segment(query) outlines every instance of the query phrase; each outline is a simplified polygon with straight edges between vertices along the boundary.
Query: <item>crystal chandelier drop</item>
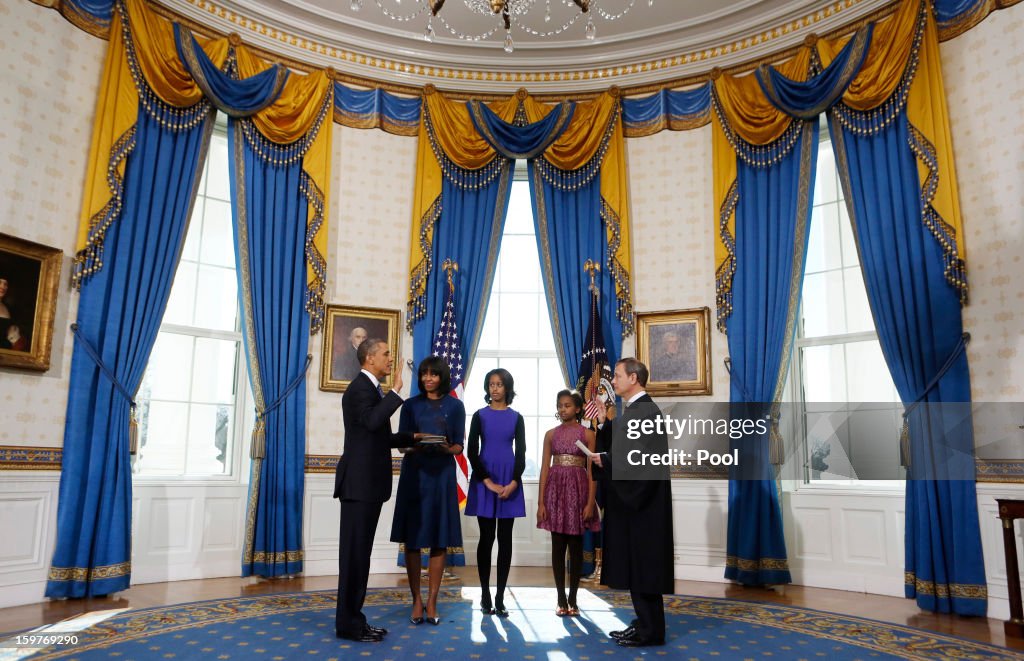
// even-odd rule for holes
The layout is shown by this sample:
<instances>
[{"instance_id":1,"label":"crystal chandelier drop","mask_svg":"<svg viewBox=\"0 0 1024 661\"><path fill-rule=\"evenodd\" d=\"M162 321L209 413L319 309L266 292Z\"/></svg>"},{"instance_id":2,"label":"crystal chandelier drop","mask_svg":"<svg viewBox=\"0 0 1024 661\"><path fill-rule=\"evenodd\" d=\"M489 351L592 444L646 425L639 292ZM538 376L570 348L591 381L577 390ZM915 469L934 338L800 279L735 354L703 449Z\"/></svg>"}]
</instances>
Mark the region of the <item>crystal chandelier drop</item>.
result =
<instances>
[{"instance_id":1,"label":"crystal chandelier drop","mask_svg":"<svg viewBox=\"0 0 1024 661\"><path fill-rule=\"evenodd\" d=\"M579 21L586 19L585 35L587 40L594 40L596 36L595 14L604 20L615 21L626 15L633 7L637 0L462 0L465 6L474 13L501 18L491 28L475 33L464 32L448 21L441 12L446 0L405 0L404 6L412 9L403 11L403 0L374 0L382 14L391 20L401 23L409 23L427 18L423 36L426 41L433 41L436 36L434 26L435 21L453 37L467 41L482 41L490 38L504 28L504 50L510 53L514 51L513 28L535 37L547 38L562 34ZM545 30L537 29L526 22L527 14L543 3ZM571 16L552 27L552 3L573 9ZM363 4L363 0L350 0L351 11L359 11ZM618 6L613 10L606 9L605 5ZM653 6L654 0L647 0L648 6Z\"/></svg>"}]
</instances>

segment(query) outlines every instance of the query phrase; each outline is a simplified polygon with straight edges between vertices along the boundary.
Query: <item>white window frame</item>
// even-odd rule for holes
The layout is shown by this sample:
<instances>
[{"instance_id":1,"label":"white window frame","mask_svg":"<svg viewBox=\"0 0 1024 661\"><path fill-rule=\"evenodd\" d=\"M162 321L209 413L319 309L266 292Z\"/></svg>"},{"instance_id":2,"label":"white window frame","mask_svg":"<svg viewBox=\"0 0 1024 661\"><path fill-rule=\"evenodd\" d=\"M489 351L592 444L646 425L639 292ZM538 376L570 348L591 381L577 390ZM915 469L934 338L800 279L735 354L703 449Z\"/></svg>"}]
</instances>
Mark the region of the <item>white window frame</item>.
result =
<instances>
[{"instance_id":1,"label":"white window frame","mask_svg":"<svg viewBox=\"0 0 1024 661\"><path fill-rule=\"evenodd\" d=\"M248 365L241 325L241 314L239 310L234 331L226 331L178 324L162 323L158 332L182 335L197 339L211 339L237 342L238 348L235 364L235 389L233 423L228 455L225 459L225 473L204 475L191 474L177 475L134 473L134 458L132 468L132 482L151 486L162 484L181 485L237 484L248 481L248 475L244 468L244 457L248 457L249 447L248 441L254 425L254 412L248 376ZM226 117L218 112L213 135L227 138ZM201 179L204 183L204 189L197 194L196 202L205 198L205 183L208 176L209 159L202 165L207 171ZM192 404L191 395L193 384L189 382L189 400L158 400ZM183 241L187 241L192 225L190 217Z\"/></svg>"}]
</instances>

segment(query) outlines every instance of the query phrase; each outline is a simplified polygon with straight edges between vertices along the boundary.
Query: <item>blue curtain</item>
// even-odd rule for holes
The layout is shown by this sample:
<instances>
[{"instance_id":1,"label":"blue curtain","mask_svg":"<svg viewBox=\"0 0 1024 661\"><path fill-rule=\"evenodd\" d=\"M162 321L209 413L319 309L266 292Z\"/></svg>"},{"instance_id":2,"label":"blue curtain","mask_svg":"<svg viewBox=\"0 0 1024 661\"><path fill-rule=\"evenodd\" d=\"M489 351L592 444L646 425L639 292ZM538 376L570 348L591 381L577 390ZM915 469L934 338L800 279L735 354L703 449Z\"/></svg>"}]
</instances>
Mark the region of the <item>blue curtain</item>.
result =
<instances>
[{"instance_id":1,"label":"blue curtain","mask_svg":"<svg viewBox=\"0 0 1024 661\"><path fill-rule=\"evenodd\" d=\"M432 269L427 278L425 314L413 327L414 361L419 361L432 354L432 343L441 321L447 290L447 278L440 266L446 258L458 262L459 270L455 277L456 297L456 323L461 332L465 374L469 374L481 333L496 267L497 258L511 191L512 161L498 156L499 161L493 165L501 170L488 183L472 186L460 179L454 180L446 170L439 202L440 214L435 223L431 251Z\"/></svg>"},{"instance_id":2,"label":"blue curtain","mask_svg":"<svg viewBox=\"0 0 1024 661\"><path fill-rule=\"evenodd\" d=\"M779 400L792 345L799 294L801 290L811 209L809 198L813 186L818 144L818 127L815 121L794 120L793 130L800 131L793 148L771 165L759 167L738 159L735 251L737 268L733 279L733 312L726 320L730 361L730 401L735 415L748 418L764 413ZM732 473L729 488L726 578L750 585L791 583L784 538L781 509L770 456L769 433L750 435L733 443L740 449L742 474Z\"/></svg>"},{"instance_id":3,"label":"blue curtain","mask_svg":"<svg viewBox=\"0 0 1024 661\"><path fill-rule=\"evenodd\" d=\"M616 313L616 288L608 265L610 253L603 223L599 176L595 176L585 185L571 191L546 180L536 162L532 160L529 165L530 186L541 266L559 361L568 386L575 386L574 377L578 369L590 316L589 276L582 270L587 258L599 263L602 268L596 279L600 295L602 334L611 341L606 344L609 364L613 365L621 353L623 326Z\"/></svg>"},{"instance_id":4,"label":"blue curtain","mask_svg":"<svg viewBox=\"0 0 1024 661\"><path fill-rule=\"evenodd\" d=\"M131 473L129 455L130 399L139 387L166 307L213 122L209 104L204 102L184 112L154 103L155 119L140 107L132 151L127 158L122 212L107 232L104 243L104 267L84 281L78 310L76 338L72 360L57 518L57 540L46 588L47 598L99 596L126 589L130 582L131 530Z\"/></svg>"},{"instance_id":5,"label":"blue curtain","mask_svg":"<svg viewBox=\"0 0 1024 661\"><path fill-rule=\"evenodd\" d=\"M307 200L303 193L302 158L279 158L270 164L256 152L244 134L243 120L231 120L229 134L231 189L240 302L244 311L244 334L251 384L257 406L257 420L253 443L249 497L241 575L284 576L303 571L302 528L306 426L305 372L308 365L309 316L305 308L306 274ZM276 148L267 142L260 149L266 155ZM257 136L256 127L250 127L250 136Z\"/></svg>"},{"instance_id":6,"label":"blue curtain","mask_svg":"<svg viewBox=\"0 0 1024 661\"><path fill-rule=\"evenodd\" d=\"M571 121L576 106L568 102L555 106L547 116L537 122L519 125L505 122L480 102L469 102L470 114L478 131L492 147L505 157L529 159L529 178L538 249L559 360L566 384L572 386L590 317L589 277L582 271L585 260L590 259L603 266L597 281L601 297L604 336L613 338L609 351L609 360L614 363L621 347L622 325L616 314L616 291L612 274L606 266L610 262L604 222L609 215L603 208L600 193L600 168L591 163L576 172L564 172L540 162L543 153L564 131ZM608 217L607 222L617 222Z\"/></svg>"},{"instance_id":7,"label":"blue curtain","mask_svg":"<svg viewBox=\"0 0 1024 661\"><path fill-rule=\"evenodd\" d=\"M979 529L975 484L974 441L969 415L965 421L963 402L970 402L970 384L958 291L946 281L944 251L925 222L941 223L932 210L924 208L916 158L912 145L927 155L929 145L908 123L905 108L886 127L869 131L846 125L836 114L830 115L830 130L857 242L868 296L884 356L908 412L909 465L906 487L905 593L923 609L967 615L985 615L987 606L986 582Z\"/></svg>"}]
</instances>

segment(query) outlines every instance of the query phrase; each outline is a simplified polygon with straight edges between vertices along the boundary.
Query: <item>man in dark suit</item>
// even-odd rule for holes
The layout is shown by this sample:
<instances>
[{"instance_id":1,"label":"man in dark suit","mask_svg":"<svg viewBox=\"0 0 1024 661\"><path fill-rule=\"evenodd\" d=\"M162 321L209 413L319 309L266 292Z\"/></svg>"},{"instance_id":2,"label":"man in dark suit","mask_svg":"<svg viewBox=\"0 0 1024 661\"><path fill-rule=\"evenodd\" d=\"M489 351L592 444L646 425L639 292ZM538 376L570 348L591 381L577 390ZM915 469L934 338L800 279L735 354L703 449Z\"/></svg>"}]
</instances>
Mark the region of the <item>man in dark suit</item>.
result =
<instances>
[{"instance_id":1,"label":"man in dark suit","mask_svg":"<svg viewBox=\"0 0 1024 661\"><path fill-rule=\"evenodd\" d=\"M632 464L645 456L668 453L668 443L665 433L651 433L655 426L644 429L644 422L652 423L661 415L661 411L644 389L648 379L648 367L634 358L624 358L616 363L611 386L625 403L624 414L614 419L614 401L598 415L599 426L596 455L593 461L595 479L602 480L606 496L603 543L604 547L601 583L614 589L629 589L636 616L628 628L610 634L621 647L636 647L664 644L666 635L663 596L674 592L673 530L670 474L667 466L639 467Z\"/></svg>"},{"instance_id":2,"label":"man in dark suit","mask_svg":"<svg viewBox=\"0 0 1024 661\"><path fill-rule=\"evenodd\" d=\"M375 338L362 341L357 353L362 369L347 388L342 400L345 435L344 450L337 465L334 497L340 499L339 583L336 616L336 633L338 637L363 642L380 642L387 633L386 629L369 625L361 611L366 594L373 540L382 505L390 498L392 488L391 447L410 447L421 434L391 433L390 418L404 403L399 391L403 384L400 367L395 377L393 389L385 396L380 386L381 380L392 372L392 357L386 341Z\"/></svg>"}]
</instances>

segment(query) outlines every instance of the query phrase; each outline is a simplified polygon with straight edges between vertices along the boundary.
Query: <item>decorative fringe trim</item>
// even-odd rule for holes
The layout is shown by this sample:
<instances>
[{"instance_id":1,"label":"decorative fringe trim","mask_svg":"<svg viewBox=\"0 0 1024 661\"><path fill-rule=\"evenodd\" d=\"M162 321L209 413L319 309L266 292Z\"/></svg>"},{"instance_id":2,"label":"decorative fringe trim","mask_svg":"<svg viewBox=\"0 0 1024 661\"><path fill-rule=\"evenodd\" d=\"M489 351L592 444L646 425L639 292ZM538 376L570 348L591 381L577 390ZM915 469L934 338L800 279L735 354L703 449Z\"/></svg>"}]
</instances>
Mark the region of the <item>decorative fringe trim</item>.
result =
<instances>
[{"instance_id":1,"label":"decorative fringe trim","mask_svg":"<svg viewBox=\"0 0 1024 661\"><path fill-rule=\"evenodd\" d=\"M118 169L120 164L125 161L136 145L136 126L133 126L117 140L111 148L108 163L106 180L110 194L110 198L101 210L90 218L90 224L85 247L77 252L73 260L71 272L71 284L74 289L80 290L84 280L101 269L103 265L103 246L106 233L115 219L119 218L122 210L124 193L124 180Z\"/></svg>"},{"instance_id":2,"label":"decorative fringe trim","mask_svg":"<svg viewBox=\"0 0 1024 661\"><path fill-rule=\"evenodd\" d=\"M792 119L789 125L779 138L766 145L755 145L744 140L733 131L719 102L717 94L712 87L712 106L719 119L725 135L738 158L751 167L760 168L766 168L778 163L790 153L802 134L805 120Z\"/></svg>"},{"instance_id":3,"label":"decorative fringe trim","mask_svg":"<svg viewBox=\"0 0 1024 661\"><path fill-rule=\"evenodd\" d=\"M789 571L788 562L788 558L768 558L748 559L731 555L727 555L726 567L733 567L743 571L751 572L772 571Z\"/></svg>"},{"instance_id":4,"label":"decorative fringe trim","mask_svg":"<svg viewBox=\"0 0 1024 661\"><path fill-rule=\"evenodd\" d=\"M423 120L432 150L441 168L444 177L451 183L463 189L476 190L483 188L491 184L502 172L508 159L496 154L495 158L481 168L475 169L467 169L458 165L448 157L438 141L431 117L428 104L424 102L422 112Z\"/></svg>"},{"instance_id":5,"label":"decorative fringe trim","mask_svg":"<svg viewBox=\"0 0 1024 661\"><path fill-rule=\"evenodd\" d=\"M988 600L987 586L983 584L936 583L935 581L925 580L917 577L914 571L905 571L905 586L913 588L916 593L935 596L939 598L954 598Z\"/></svg>"},{"instance_id":6,"label":"decorative fringe trim","mask_svg":"<svg viewBox=\"0 0 1024 661\"><path fill-rule=\"evenodd\" d=\"M610 235L608 242L608 258L606 266L616 285L617 317L623 326L622 334L623 338L631 336L635 328L630 279L629 273L616 257L621 243L621 219L606 201L602 199L601 210L601 217Z\"/></svg>"},{"instance_id":7,"label":"decorative fringe trim","mask_svg":"<svg viewBox=\"0 0 1024 661\"><path fill-rule=\"evenodd\" d=\"M934 145L917 129L911 125L910 130L909 145L914 153L925 165L928 171L921 190L922 220L943 249L944 263L944 275L947 282L957 291L961 305L967 305L969 295L965 261L960 259L955 228L944 220L932 205L939 183L938 161Z\"/></svg>"},{"instance_id":8,"label":"decorative fringe trim","mask_svg":"<svg viewBox=\"0 0 1024 661\"><path fill-rule=\"evenodd\" d=\"M150 87L140 67L135 49L129 17L123 2L117 2L116 7L121 16L122 31L129 69L139 95L140 103L148 115L164 129L177 132L191 130L210 117L213 109L212 103L205 97L192 106L181 108L166 104Z\"/></svg>"},{"instance_id":9,"label":"decorative fringe trim","mask_svg":"<svg viewBox=\"0 0 1024 661\"><path fill-rule=\"evenodd\" d=\"M920 61L920 47L924 38L929 2L921 2L912 45L906 68L898 85L888 99L877 107L867 111L856 110L841 102L835 105L830 112L842 126L857 135L873 135L884 129L894 121L905 106Z\"/></svg>"},{"instance_id":10,"label":"decorative fringe trim","mask_svg":"<svg viewBox=\"0 0 1024 661\"><path fill-rule=\"evenodd\" d=\"M89 567L61 567L51 566L48 572L47 580L61 582L69 581L88 582L121 577L131 573L131 561L127 561L112 565Z\"/></svg>"},{"instance_id":11,"label":"decorative fringe trim","mask_svg":"<svg viewBox=\"0 0 1024 661\"><path fill-rule=\"evenodd\" d=\"M323 223L325 203L323 192L304 170L300 175L300 187L309 204L315 209L313 219L308 223L304 250L307 263L314 272L314 278L307 286L305 297L305 308L310 316L310 333L315 334L322 330L325 319L325 300L327 272L327 261L315 245L315 238Z\"/></svg>"},{"instance_id":12,"label":"decorative fringe trim","mask_svg":"<svg viewBox=\"0 0 1024 661\"><path fill-rule=\"evenodd\" d=\"M552 165L543 155L535 160L537 169L546 183L563 191L575 191L587 185L600 173L602 163L610 145L610 140L621 114L621 103L617 103L610 116L597 151L591 159L580 168L573 170L564 170Z\"/></svg>"},{"instance_id":13,"label":"decorative fringe trim","mask_svg":"<svg viewBox=\"0 0 1024 661\"><path fill-rule=\"evenodd\" d=\"M426 283L432 268L432 246L431 239L433 227L439 218L442 210L441 198L439 196L433 203L421 219L419 239L419 244L422 257L410 274L409 299L407 303L407 316L406 327L408 331L412 332L414 325L425 316L426 308Z\"/></svg>"},{"instance_id":14,"label":"decorative fringe trim","mask_svg":"<svg viewBox=\"0 0 1024 661\"><path fill-rule=\"evenodd\" d=\"M729 230L728 223L735 210L738 203L738 184L735 179L730 186L720 209L719 222L719 235L727 251L727 258L719 267L716 272L716 325L720 332L727 334L727 320L733 311L732 298L732 283L737 267L735 252L735 241Z\"/></svg>"},{"instance_id":15,"label":"decorative fringe trim","mask_svg":"<svg viewBox=\"0 0 1024 661\"><path fill-rule=\"evenodd\" d=\"M257 128L251 118L241 118L237 120L241 127L247 143L255 154L259 156L264 162L276 167L286 167L298 162L304 157L309 148L315 140L333 102L330 94L325 94L315 120L309 131L303 136L289 144L278 144L265 137Z\"/></svg>"},{"instance_id":16,"label":"decorative fringe trim","mask_svg":"<svg viewBox=\"0 0 1024 661\"><path fill-rule=\"evenodd\" d=\"M268 552L261 551L253 553L249 563L274 564L286 564L304 561L304 550L299 550Z\"/></svg>"}]
</instances>

